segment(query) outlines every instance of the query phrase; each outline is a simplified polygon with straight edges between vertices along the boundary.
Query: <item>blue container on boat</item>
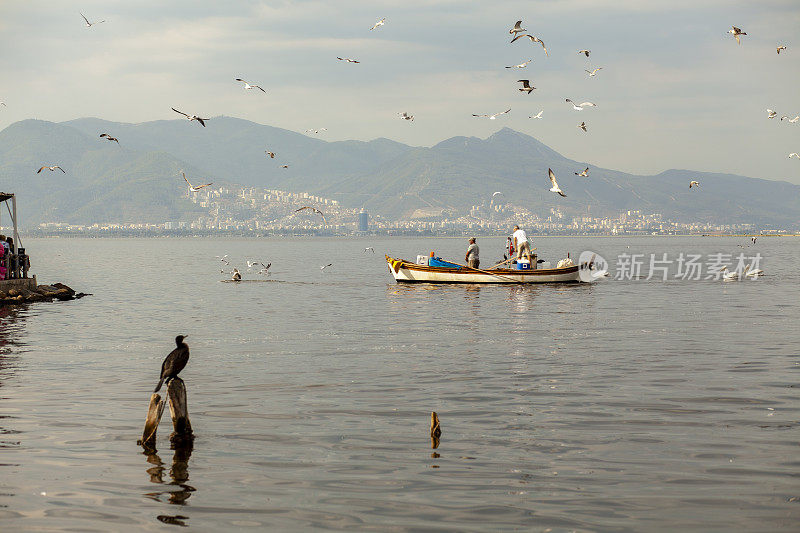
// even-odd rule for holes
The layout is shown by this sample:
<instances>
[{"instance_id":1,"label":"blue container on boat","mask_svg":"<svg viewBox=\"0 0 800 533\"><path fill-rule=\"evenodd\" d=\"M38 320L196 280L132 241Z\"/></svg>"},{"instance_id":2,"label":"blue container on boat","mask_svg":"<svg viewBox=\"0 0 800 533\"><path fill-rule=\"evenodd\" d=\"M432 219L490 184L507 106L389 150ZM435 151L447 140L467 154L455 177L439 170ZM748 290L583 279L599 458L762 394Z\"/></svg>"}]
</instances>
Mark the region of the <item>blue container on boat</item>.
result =
<instances>
[{"instance_id":1,"label":"blue container on boat","mask_svg":"<svg viewBox=\"0 0 800 533\"><path fill-rule=\"evenodd\" d=\"M458 269L461 267L460 266L443 260L439 257L431 257L428 261L428 266L435 267L449 268Z\"/></svg>"},{"instance_id":2,"label":"blue container on boat","mask_svg":"<svg viewBox=\"0 0 800 533\"><path fill-rule=\"evenodd\" d=\"M517 262L516 265L516 269L519 270L530 270L531 266L530 262L525 261L523 262Z\"/></svg>"}]
</instances>

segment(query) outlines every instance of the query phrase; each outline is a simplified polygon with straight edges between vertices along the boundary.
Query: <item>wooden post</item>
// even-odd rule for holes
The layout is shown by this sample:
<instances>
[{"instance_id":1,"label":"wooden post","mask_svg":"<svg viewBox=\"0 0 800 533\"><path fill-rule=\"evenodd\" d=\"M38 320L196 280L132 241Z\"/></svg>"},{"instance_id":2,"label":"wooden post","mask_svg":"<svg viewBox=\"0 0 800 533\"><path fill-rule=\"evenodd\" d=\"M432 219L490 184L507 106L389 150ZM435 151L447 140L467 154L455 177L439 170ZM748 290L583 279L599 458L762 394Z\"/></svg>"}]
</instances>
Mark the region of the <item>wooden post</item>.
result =
<instances>
[{"instance_id":1,"label":"wooden post","mask_svg":"<svg viewBox=\"0 0 800 533\"><path fill-rule=\"evenodd\" d=\"M439 447L441 433L442 433L438 416L436 412L431 412L431 427L430 431L431 441L431 446L433 450Z\"/></svg>"},{"instance_id":2,"label":"wooden post","mask_svg":"<svg viewBox=\"0 0 800 533\"><path fill-rule=\"evenodd\" d=\"M173 438L192 437L192 429L188 413L188 408L186 391L184 382L181 378L175 377L168 383L168 391L170 411L173 423L174 433Z\"/></svg>"},{"instance_id":3,"label":"wooden post","mask_svg":"<svg viewBox=\"0 0 800 533\"><path fill-rule=\"evenodd\" d=\"M147 448L155 448L156 436L157 429L166 403L159 394L153 393L151 397L143 433L141 441L138 443Z\"/></svg>"}]
</instances>

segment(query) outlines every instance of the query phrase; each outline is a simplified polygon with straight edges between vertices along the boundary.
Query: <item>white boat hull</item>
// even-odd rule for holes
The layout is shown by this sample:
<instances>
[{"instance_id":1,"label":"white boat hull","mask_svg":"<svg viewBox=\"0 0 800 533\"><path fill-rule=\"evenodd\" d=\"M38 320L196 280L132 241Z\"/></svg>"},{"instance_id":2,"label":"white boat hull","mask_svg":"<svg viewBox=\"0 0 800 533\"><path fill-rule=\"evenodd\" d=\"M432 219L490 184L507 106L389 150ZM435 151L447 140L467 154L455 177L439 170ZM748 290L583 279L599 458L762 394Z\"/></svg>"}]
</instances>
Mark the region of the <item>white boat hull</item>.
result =
<instances>
[{"instance_id":1,"label":"white boat hull","mask_svg":"<svg viewBox=\"0 0 800 533\"><path fill-rule=\"evenodd\" d=\"M387 262L389 270L397 282L447 283L490 284L506 283L510 284L557 283L580 282L580 269L577 265L569 267L534 270L521 270L499 269L484 271L480 271L464 268L457 269L425 266L391 258L387 256Z\"/></svg>"}]
</instances>

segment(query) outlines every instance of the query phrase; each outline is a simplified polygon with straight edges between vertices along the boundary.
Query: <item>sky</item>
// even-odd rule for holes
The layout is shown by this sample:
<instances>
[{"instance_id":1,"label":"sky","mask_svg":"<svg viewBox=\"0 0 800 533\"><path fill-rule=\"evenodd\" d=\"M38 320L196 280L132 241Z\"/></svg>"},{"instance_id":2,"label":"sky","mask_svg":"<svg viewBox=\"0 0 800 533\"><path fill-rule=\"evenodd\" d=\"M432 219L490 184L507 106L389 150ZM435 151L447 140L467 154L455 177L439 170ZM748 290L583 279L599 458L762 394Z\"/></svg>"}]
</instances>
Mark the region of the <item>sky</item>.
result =
<instances>
[{"instance_id":1,"label":"sky","mask_svg":"<svg viewBox=\"0 0 800 533\"><path fill-rule=\"evenodd\" d=\"M487 137L505 125L534 137L569 158L636 174L655 174L673 168L729 173L800 183L800 160L786 156L800 150L800 124L778 119L800 115L800 3L796 0L735 1L641 0L536 0L515 1L427 0L247 1L153 0L119 1L1 0L0 5L0 102L0 129L29 117L58 122L87 116L132 123L177 118L171 107L204 117L228 115L299 132L325 127L320 137L329 140L388 138L415 146L430 146L453 136ZM525 29L545 42L550 56L526 38L510 44L509 29L521 18ZM565 99L596 102L597 107L575 112ZM245 91L234 77L261 85L267 92ZM733 24L748 33L739 45L728 31ZM520 79L530 79L536 90L529 95L518 91ZM513 109L493 121L470 115L496 112ZM87 29L79 12L92 21L107 21ZM404 110L415 117L414 122L398 119ZM778 111L778 118L767 120L767 107ZM385 25L371 31L370 26L385 16ZM359 64L337 61L336 56L357 59ZM525 69L505 68L531 59ZM593 78L583 70L603 67ZM576 127L582 120L589 126L586 134ZM590 48L589 59L576 51ZM542 109L543 119L528 119ZM788 47L778 56L779 43Z\"/></svg>"}]
</instances>

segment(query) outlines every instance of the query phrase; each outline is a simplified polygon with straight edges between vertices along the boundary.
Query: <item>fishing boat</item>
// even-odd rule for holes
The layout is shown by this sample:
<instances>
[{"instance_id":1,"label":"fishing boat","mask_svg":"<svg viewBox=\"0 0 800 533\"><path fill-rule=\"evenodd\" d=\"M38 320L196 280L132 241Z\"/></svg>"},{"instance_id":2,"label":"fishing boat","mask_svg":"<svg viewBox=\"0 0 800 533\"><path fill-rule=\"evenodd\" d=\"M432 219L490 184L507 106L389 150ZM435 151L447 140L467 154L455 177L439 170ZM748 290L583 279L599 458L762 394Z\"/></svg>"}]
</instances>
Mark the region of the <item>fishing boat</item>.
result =
<instances>
[{"instance_id":1,"label":"fishing boat","mask_svg":"<svg viewBox=\"0 0 800 533\"><path fill-rule=\"evenodd\" d=\"M445 261L437 261L436 264L446 266L432 266L394 258L385 255L389 270L397 282L445 283L492 284L504 283L519 284L544 283L566 283L587 281L590 276L581 277L581 269L589 266L580 267L568 260L568 266L552 268L542 268L525 270L491 267L487 270L477 269L455 263L449 263Z\"/></svg>"}]
</instances>

